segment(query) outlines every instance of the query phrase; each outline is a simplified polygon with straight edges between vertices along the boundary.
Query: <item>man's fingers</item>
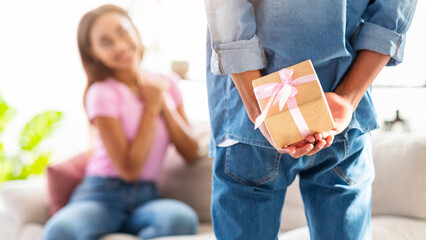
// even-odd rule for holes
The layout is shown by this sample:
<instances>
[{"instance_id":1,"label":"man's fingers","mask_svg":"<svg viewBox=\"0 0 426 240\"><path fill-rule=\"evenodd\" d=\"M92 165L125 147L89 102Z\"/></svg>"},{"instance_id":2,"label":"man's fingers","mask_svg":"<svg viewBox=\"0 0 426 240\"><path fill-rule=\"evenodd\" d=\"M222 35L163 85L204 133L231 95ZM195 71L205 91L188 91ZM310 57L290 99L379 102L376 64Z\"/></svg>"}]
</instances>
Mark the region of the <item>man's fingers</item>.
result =
<instances>
[{"instance_id":1,"label":"man's fingers","mask_svg":"<svg viewBox=\"0 0 426 240\"><path fill-rule=\"evenodd\" d=\"M312 150L305 155L310 156L318 152L324 148L326 144L326 141L322 139L318 141L318 142Z\"/></svg>"},{"instance_id":2,"label":"man's fingers","mask_svg":"<svg viewBox=\"0 0 426 240\"><path fill-rule=\"evenodd\" d=\"M296 149L296 147L292 146L288 146L290 147L286 147L278 149L278 152L282 153L280 154L284 154L286 153L291 155L292 153L293 155Z\"/></svg>"},{"instance_id":3,"label":"man's fingers","mask_svg":"<svg viewBox=\"0 0 426 240\"><path fill-rule=\"evenodd\" d=\"M321 133L316 133L314 134L316 141L317 141L321 140L323 137Z\"/></svg>"},{"instance_id":4,"label":"man's fingers","mask_svg":"<svg viewBox=\"0 0 426 240\"><path fill-rule=\"evenodd\" d=\"M323 139L328 139L326 138L331 135L330 134L329 132L322 132L322 135Z\"/></svg>"},{"instance_id":5,"label":"man's fingers","mask_svg":"<svg viewBox=\"0 0 426 240\"><path fill-rule=\"evenodd\" d=\"M307 137L306 140L307 142L314 143L315 141L315 137L311 135Z\"/></svg>"},{"instance_id":6,"label":"man's fingers","mask_svg":"<svg viewBox=\"0 0 426 240\"><path fill-rule=\"evenodd\" d=\"M294 158L298 158L302 156L307 154L309 152L314 148L314 145L310 143L309 143L304 146L304 147L297 149L296 150L294 153L295 154L289 154Z\"/></svg>"},{"instance_id":7,"label":"man's fingers","mask_svg":"<svg viewBox=\"0 0 426 240\"><path fill-rule=\"evenodd\" d=\"M333 143L334 139L335 130L328 130L330 131L319 133L315 133L313 136L309 136L304 140L298 142L286 147L277 150L282 154L286 153L290 155L294 158L298 158L305 155L310 156L318 152L323 149L329 147Z\"/></svg>"},{"instance_id":8,"label":"man's fingers","mask_svg":"<svg viewBox=\"0 0 426 240\"><path fill-rule=\"evenodd\" d=\"M325 148L329 147L333 142L334 140L334 135L331 135L327 137L325 141L326 141L326 143L324 147Z\"/></svg>"}]
</instances>

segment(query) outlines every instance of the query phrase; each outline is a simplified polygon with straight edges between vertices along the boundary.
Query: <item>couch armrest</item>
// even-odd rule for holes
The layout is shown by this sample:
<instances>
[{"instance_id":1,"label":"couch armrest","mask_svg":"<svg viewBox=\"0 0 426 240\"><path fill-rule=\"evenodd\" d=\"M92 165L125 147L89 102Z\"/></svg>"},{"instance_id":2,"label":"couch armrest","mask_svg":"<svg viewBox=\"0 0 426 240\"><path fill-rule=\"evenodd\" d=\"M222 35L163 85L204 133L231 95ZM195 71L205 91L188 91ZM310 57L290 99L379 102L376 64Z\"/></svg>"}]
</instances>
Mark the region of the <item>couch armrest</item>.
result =
<instances>
[{"instance_id":1,"label":"couch armrest","mask_svg":"<svg viewBox=\"0 0 426 240\"><path fill-rule=\"evenodd\" d=\"M19 224L18 226L17 219L10 215L5 207L3 202L0 201L0 239L9 239L7 240L15 239L18 232Z\"/></svg>"},{"instance_id":2,"label":"couch armrest","mask_svg":"<svg viewBox=\"0 0 426 240\"><path fill-rule=\"evenodd\" d=\"M5 182L0 188L0 201L4 203L5 213L10 219L14 219L15 223L18 227L28 223L35 223L44 224L49 217L48 210L46 179L32 179L30 180L18 180Z\"/></svg>"},{"instance_id":3,"label":"couch armrest","mask_svg":"<svg viewBox=\"0 0 426 240\"><path fill-rule=\"evenodd\" d=\"M410 217L426 220L426 210L425 206L426 202L426 179L425 175L426 169L426 136L412 133L393 133L381 132L373 134L373 148L374 160L376 171L376 177L373 183L372 215L393 215Z\"/></svg>"}]
</instances>

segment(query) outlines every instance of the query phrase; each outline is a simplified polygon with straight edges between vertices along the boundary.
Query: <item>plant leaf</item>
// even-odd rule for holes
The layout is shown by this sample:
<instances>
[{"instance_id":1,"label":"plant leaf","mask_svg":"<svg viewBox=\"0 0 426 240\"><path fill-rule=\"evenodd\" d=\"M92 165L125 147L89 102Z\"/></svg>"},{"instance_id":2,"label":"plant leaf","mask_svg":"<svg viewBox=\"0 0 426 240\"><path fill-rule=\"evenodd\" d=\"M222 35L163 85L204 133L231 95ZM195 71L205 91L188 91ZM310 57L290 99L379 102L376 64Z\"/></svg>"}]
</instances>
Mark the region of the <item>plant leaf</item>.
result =
<instances>
[{"instance_id":1,"label":"plant leaf","mask_svg":"<svg viewBox=\"0 0 426 240\"><path fill-rule=\"evenodd\" d=\"M11 120L14 116L16 112L16 110L12 108L5 102L1 96L0 97L0 134L2 133L5 128L5 127Z\"/></svg>"},{"instance_id":2,"label":"plant leaf","mask_svg":"<svg viewBox=\"0 0 426 240\"><path fill-rule=\"evenodd\" d=\"M42 174L46 167L49 163L50 158L52 154L52 152L46 152L48 153L44 153L35 158L34 162L29 166L30 175L31 174L35 174L37 175Z\"/></svg>"},{"instance_id":3,"label":"plant leaf","mask_svg":"<svg viewBox=\"0 0 426 240\"><path fill-rule=\"evenodd\" d=\"M35 157L33 157L34 161L31 163L22 165L20 170L18 174L14 173L12 168L12 173L8 180L26 179L32 175L39 175L43 173L46 167L49 163L49 162L52 152L47 152L39 155ZM17 167L19 166L14 166Z\"/></svg>"},{"instance_id":4,"label":"plant leaf","mask_svg":"<svg viewBox=\"0 0 426 240\"><path fill-rule=\"evenodd\" d=\"M13 179L12 174L13 168L13 164L9 159L3 158L2 159L0 162L0 186L2 182Z\"/></svg>"},{"instance_id":5,"label":"plant leaf","mask_svg":"<svg viewBox=\"0 0 426 240\"><path fill-rule=\"evenodd\" d=\"M37 115L31 120L27 123L21 133L20 140L21 149L23 150L30 151L40 143L44 139L48 137L56 126L58 122L62 119L63 114L59 111L47 111Z\"/></svg>"}]
</instances>

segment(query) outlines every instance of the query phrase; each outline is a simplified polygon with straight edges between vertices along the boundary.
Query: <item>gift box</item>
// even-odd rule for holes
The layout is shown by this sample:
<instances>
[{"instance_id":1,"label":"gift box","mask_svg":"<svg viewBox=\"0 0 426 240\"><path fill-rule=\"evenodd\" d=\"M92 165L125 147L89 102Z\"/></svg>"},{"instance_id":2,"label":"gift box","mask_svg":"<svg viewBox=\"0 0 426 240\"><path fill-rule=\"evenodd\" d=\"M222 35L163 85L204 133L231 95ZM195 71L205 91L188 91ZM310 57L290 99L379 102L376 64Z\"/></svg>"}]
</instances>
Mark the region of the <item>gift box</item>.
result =
<instances>
[{"instance_id":1,"label":"gift box","mask_svg":"<svg viewBox=\"0 0 426 240\"><path fill-rule=\"evenodd\" d=\"M256 119L255 128L260 126L264 121L276 147L284 147L304 139L308 136L318 132L322 132L327 131L335 127L333 119L321 86L310 59L252 81L253 88L262 114Z\"/></svg>"}]
</instances>

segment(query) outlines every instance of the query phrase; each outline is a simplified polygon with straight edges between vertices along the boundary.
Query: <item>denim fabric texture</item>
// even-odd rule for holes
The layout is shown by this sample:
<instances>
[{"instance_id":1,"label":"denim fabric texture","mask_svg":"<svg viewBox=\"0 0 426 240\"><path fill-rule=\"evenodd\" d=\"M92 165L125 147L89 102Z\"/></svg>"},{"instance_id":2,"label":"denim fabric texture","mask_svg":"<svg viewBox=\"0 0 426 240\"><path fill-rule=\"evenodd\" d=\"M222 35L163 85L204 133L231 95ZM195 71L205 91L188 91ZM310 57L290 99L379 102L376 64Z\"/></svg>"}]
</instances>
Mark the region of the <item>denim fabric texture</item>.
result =
<instances>
[{"instance_id":1,"label":"denim fabric texture","mask_svg":"<svg viewBox=\"0 0 426 240\"><path fill-rule=\"evenodd\" d=\"M176 200L166 199L162 199L158 197L155 182L141 181L134 183L127 183L120 179L107 177L93 176L86 176L82 183L76 188L68 204L54 215L46 224L43 236L43 240L95 240L104 235L110 233L117 233L121 232L135 235L143 239L149 239L163 236L174 235L196 234L198 226L198 219L197 215L193 209L187 205Z\"/></svg>"},{"instance_id":2,"label":"denim fabric texture","mask_svg":"<svg viewBox=\"0 0 426 240\"><path fill-rule=\"evenodd\" d=\"M298 174L300 181L300 187L312 240L371 240L370 220L371 216L371 184L374 178L374 168L371 147L371 134L354 129L348 132L348 139L338 142L314 155L295 159L286 154L281 155L277 150L241 143L226 147L217 147L216 156L213 167L212 206L213 227L218 240L277 240L281 218L281 212L287 188Z\"/></svg>"},{"instance_id":3,"label":"denim fabric texture","mask_svg":"<svg viewBox=\"0 0 426 240\"><path fill-rule=\"evenodd\" d=\"M266 75L310 58L316 71L324 92L334 91L353 62L357 51L365 49L391 56L388 66L392 66L402 62L407 31L412 20L417 0L359 0L355 1L313 0L292 1L270 0L205 0L205 4L209 30L207 38L207 82L210 116L212 127L212 140L210 156L214 155L215 147L227 138L248 144L272 148L259 130L253 130L254 126L248 117L237 90L228 74L261 69L262 75ZM362 98L353 116L348 129L336 137L336 141L344 141L349 130L355 128L363 132L368 132L377 128L376 114L370 95L370 88Z\"/></svg>"}]
</instances>

